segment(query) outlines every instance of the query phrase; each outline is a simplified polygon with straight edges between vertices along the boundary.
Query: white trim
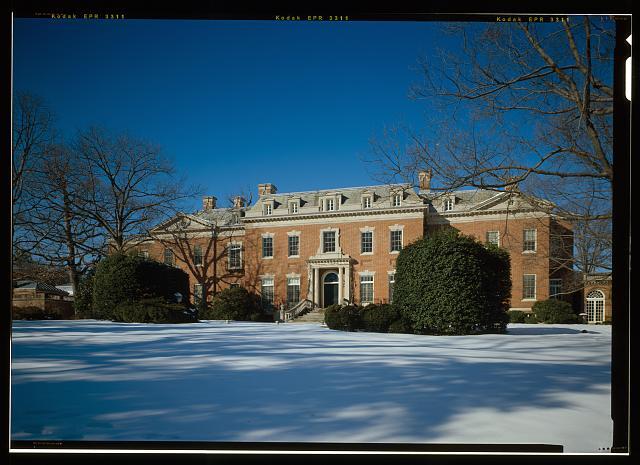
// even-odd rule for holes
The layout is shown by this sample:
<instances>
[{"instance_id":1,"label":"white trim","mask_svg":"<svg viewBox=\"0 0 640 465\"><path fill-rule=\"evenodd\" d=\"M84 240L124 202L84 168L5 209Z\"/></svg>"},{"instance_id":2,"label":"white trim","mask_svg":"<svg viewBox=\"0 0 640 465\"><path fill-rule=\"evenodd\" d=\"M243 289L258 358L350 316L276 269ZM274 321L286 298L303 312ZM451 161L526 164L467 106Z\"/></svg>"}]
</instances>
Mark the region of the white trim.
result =
<instances>
[{"instance_id":1,"label":"white trim","mask_svg":"<svg viewBox=\"0 0 640 465\"><path fill-rule=\"evenodd\" d=\"M316 255L338 254L342 254L340 243L340 228L329 227L327 228L320 229L319 234L319 247ZM323 237L325 232L335 232L335 251L324 252L324 242Z\"/></svg>"},{"instance_id":2,"label":"white trim","mask_svg":"<svg viewBox=\"0 0 640 465\"><path fill-rule=\"evenodd\" d=\"M403 224L396 224L388 226L388 227L390 231L403 231L405 225Z\"/></svg>"},{"instance_id":3,"label":"white trim","mask_svg":"<svg viewBox=\"0 0 640 465\"><path fill-rule=\"evenodd\" d=\"M227 270L239 270L243 269L244 261L243 263L244 258L243 249L243 243L238 241L232 241L226 245L227 257ZM231 257L230 253L231 247L235 246L239 246L240 254L240 266L236 267L231 267L230 265Z\"/></svg>"},{"instance_id":4,"label":"white trim","mask_svg":"<svg viewBox=\"0 0 640 465\"><path fill-rule=\"evenodd\" d=\"M361 255L368 256L374 255L375 249L374 242L375 244L375 235L374 228L366 227L364 228L360 228L359 254ZM362 252L362 236L366 233L371 233L371 252Z\"/></svg>"},{"instance_id":5,"label":"white trim","mask_svg":"<svg viewBox=\"0 0 640 465\"><path fill-rule=\"evenodd\" d=\"M537 299L537 275L533 273L523 273L522 278L522 301L536 301ZM525 293L525 285L524 280L525 276L533 276L534 278L534 297L532 298L530 297L526 298L524 297Z\"/></svg>"},{"instance_id":6,"label":"white trim","mask_svg":"<svg viewBox=\"0 0 640 465\"><path fill-rule=\"evenodd\" d=\"M271 217L269 221L264 220L261 218L257 221L253 221L253 217L245 217L245 219L250 221L243 223L246 229L268 228L295 227L305 226L313 224L319 224L324 225L331 224L340 225L345 223L356 222L360 223L365 222L416 219L424 220L424 214L426 206L419 206L420 211L400 211L390 212L387 210L376 211L376 209L366 210L364 215L362 210L355 210L353 215L346 215L344 211L339 214L331 214L321 215L314 213L312 218L291 218L279 220L277 216ZM403 207L409 210L409 207ZM299 215L304 216L301 212Z\"/></svg>"},{"instance_id":7,"label":"white trim","mask_svg":"<svg viewBox=\"0 0 640 465\"><path fill-rule=\"evenodd\" d=\"M301 235L301 231L294 230L292 231L288 231L287 234L289 236L299 236Z\"/></svg>"}]
</instances>

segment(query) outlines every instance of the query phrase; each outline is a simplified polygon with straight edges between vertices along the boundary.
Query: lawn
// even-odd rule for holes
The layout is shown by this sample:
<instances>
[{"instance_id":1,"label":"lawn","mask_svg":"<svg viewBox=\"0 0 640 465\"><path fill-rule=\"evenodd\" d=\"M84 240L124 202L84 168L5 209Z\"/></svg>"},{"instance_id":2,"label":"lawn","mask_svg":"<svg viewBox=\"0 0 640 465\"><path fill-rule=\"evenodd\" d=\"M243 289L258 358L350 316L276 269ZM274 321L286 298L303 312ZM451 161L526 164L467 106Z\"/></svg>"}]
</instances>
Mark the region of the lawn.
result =
<instances>
[{"instance_id":1,"label":"lawn","mask_svg":"<svg viewBox=\"0 0 640 465\"><path fill-rule=\"evenodd\" d=\"M602 452L611 445L612 429L610 411L611 326L509 324L508 334L441 337L333 331L314 324L228 323L216 321L179 325L125 324L91 320L70 321L15 321L12 328L11 439L187 441L287 441L452 443L531 443L562 444L565 452Z\"/></svg>"}]
</instances>

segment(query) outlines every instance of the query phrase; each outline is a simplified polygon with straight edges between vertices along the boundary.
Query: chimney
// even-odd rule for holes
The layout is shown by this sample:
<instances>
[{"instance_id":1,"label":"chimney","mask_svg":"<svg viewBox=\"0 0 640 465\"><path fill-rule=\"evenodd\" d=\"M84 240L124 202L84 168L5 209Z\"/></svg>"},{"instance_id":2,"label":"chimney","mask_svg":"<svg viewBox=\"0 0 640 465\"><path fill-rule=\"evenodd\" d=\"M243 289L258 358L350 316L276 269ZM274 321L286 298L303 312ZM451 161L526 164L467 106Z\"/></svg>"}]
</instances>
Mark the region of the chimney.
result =
<instances>
[{"instance_id":1,"label":"chimney","mask_svg":"<svg viewBox=\"0 0 640 465\"><path fill-rule=\"evenodd\" d=\"M244 207L245 205L245 199L241 196L237 196L233 198L233 207L238 209Z\"/></svg>"},{"instance_id":2,"label":"chimney","mask_svg":"<svg viewBox=\"0 0 640 465\"><path fill-rule=\"evenodd\" d=\"M418 173L419 187L420 190L430 191L430 187L432 176L432 169L430 168L426 171L421 171Z\"/></svg>"},{"instance_id":3,"label":"chimney","mask_svg":"<svg viewBox=\"0 0 640 465\"><path fill-rule=\"evenodd\" d=\"M259 184L258 187L258 192L260 196L266 195L275 194L277 190L275 185L270 183L267 183L263 184Z\"/></svg>"},{"instance_id":4,"label":"chimney","mask_svg":"<svg viewBox=\"0 0 640 465\"><path fill-rule=\"evenodd\" d=\"M203 210L205 211L209 211L216 208L216 197L212 196L206 196L204 197L203 198Z\"/></svg>"}]
</instances>

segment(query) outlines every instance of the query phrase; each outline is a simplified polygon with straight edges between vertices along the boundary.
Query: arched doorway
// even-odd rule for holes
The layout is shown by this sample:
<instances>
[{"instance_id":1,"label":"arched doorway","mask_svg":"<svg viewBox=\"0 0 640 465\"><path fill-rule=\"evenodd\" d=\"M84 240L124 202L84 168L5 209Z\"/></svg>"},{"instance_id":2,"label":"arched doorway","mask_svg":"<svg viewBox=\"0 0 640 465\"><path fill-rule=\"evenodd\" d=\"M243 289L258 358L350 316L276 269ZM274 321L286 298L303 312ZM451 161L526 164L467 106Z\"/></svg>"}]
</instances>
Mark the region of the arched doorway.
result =
<instances>
[{"instance_id":1,"label":"arched doorway","mask_svg":"<svg viewBox=\"0 0 640 465\"><path fill-rule=\"evenodd\" d=\"M338 292L339 280L338 275L334 272L329 272L324 276L323 281L323 307L327 307L334 304L338 303Z\"/></svg>"},{"instance_id":2,"label":"arched doorway","mask_svg":"<svg viewBox=\"0 0 640 465\"><path fill-rule=\"evenodd\" d=\"M601 322L604 321L604 311L605 297L603 292L599 290L592 290L587 294L586 303L586 311L589 323Z\"/></svg>"}]
</instances>

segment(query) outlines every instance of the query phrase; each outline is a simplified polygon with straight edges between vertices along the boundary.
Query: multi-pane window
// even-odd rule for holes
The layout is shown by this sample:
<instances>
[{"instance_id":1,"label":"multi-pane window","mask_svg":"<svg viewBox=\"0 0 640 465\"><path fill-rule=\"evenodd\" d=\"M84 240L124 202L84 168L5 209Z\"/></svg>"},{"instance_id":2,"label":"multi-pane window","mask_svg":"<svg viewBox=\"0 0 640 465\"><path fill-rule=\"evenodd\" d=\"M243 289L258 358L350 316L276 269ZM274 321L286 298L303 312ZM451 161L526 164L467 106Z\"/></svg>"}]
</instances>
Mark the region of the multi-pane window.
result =
<instances>
[{"instance_id":1,"label":"multi-pane window","mask_svg":"<svg viewBox=\"0 0 640 465\"><path fill-rule=\"evenodd\" d=\"M175 262L174 254L173 253L171 249L167 248L165 248L164 253L164 263L165 265L174 266Z\"/></svg>"},{"instance_id":2,"label":"multi-pane window","mask_svg":"<svg viewBox=\"0 0 640 465\"><path fill-rule=\"evenodd\" d=\"M360 275L360 298L361 304L368 303L372 303L373 301L374 279L373 275Z\"/></svg>"},{"instance_id":3,"label":"multi-pane window","mask_svg":"<svg viewBox=\"0 0 640 465\"><path fill-rule=\"evenodd\" d=\"M454 200L450 198L449 199L445 199L444 204L444 211L452 211L453 209L454 204Z\"/></svg>"},{"instance_id":4,"label":"multi-pane window","mask_svg":"<svg viewBox=\"0 0 640 465\"><path fill-rule=\"evenodd\" d=\"M402 196L401 194L393 194L392 199L392 206L396 207L401 206Z\"/></svg>"},{"instance_id":5,"label":"multi-pane window","mask_svg":"<svg viewBox=\"0 0 640 465\"><path fill-rule=\"evenodd\" d=\"M194 245L194 264L197 266L201 266L203 263L203 254L202 247L198 245Z\"/></svg>"},{"instance_id":6,"label":"multi-pane window","mask_svg":"<svg viewBox=\"0 0 640 465\"><path fill-rule=\"evenodd\" d=\"M523 277L523 299L536 299L536 274L524 274Z\"/></svg>"},{"instance_id":7,"label":"multi-pane window","mask_svg":"<svg viewBox=\"0 0 640 465\"><path fill-rule=\"evenodd\" d=\"M499 246L499 231L488 231L486 234L486 243L488 244L492 244L498 246Z\"/></svg>"},{"instance_id":8,"label":"multi-pane window","mask_svg":"<svg viewBox=\"0 0 640 465\"><path fill-rule=\"evenodd\" d=\"M393 294L395 282L395 273L389 273L388 276L388 282L389 296L388 294L389 303L393 303Z\"/></svg>"},{"instance_id":9,"label":"multi-pane window","mask_svg":"<svg viewBox=\"0 0 640 465\"><path fill-rule=\"evenodd\" d=\"M291 235L293 236L288 236L288 256L290 257L299 256L299 251L300 237L296 235Z\"/></svg>"},{"instance_id":10,"label":"multi-pane window","mask_svg":"<svg viewBox=\"0 0 640 465\"><path fill-rule=\"evenodd\" d=\"M525 229L523 232L523 251L528 252L536 252L536 229Z\"/></svg>"},{"instance_id":11,"label":"multi-pane window","mask_svg":"<svg viewBox=\"0 0 640 465\"><path fill-rule=\"evenodd\" d=\"M549 294L551 298L559 298L562 292L562 279L558 278L552 278L549 282Z\"/></svg>"},{"instance_id":12,"label":"multi-pane window","mask_svg":"<svg viewBox=\"0 0 640 465\"><path fill-rule=\"evenodd\" d=\"M148 259L149 257L149 252L145 250L141 250L139 251L138 252L138 256L144 258L144 259Z\"/></svg>"},{"instance_id":13,"label":"multi-pane window","mask_svg":"<svg viewBox=\"0 0 640 465\"><path fill-rule=\"evenodd\" d=\"M363 204L363 208L367 209L372 207L372 197L370 196L364 196L362 200Z\"/></svg>"},{"instance_id":14,"label":"multi-pane window","mask_svg":"<svg viewBox=\"0 0 640 465\"><path fill-rule=\"evenodd\" d=\"M271 203L265 203L263 207L263 214L266 215L271 215L272 213L273 208Z\"/></svg>"},{"instance_id":15,"label":"multi-pane window","mask_svg":"<svg viewBox=\"0 0 640 465\"><path fill-rule=\"evenodd\" d=\"M291 277L287 279L287 306L292 307L300 302L300 277Z\"/></svg>"},{"instance_id":16,"label":"multi-pane window","mask_svg":"<svg viewBox=\"0 0 640 465\"><path fill-rule=\"evenodd\" d=\"M290 212L293 214L298 213L298 202L292 202L289 204Z\"/></svg>"},{"instance_id":17,"label":"multi-pane window","mask_svg":"<svg viewBox=\"0 0 640 465\"><path fill-rule=\"evenodd\" d=\"M324 231L322 235L323 241L323 253L331 252L335 252L336 248L336 235L335 231Z\"/></svg>"},{"instance_id":18,"label":"multi-pane window","mask_svg":"<svg viewBox=\"0 0 640 465\"><path fill-rule=\"evenodd\" d=\"M325 211L334 211L335 209L335 203L334 199L325 199Z\"/></svg>"},{"instance_id":19,"label":"multi-pane window","mask_svg":"<svg viewBox=\"0 0 640 465\"><path fill-rule=\"evenodd\" d=\"M361 232L361 253L372 253L373 251L373 232L371 231L363 231L365 232Z\"/></svg>"},{"instance_id":20,"label":"multi-pane window","mask_svg":"<svg viewBox=\"0 0 640 465\"><path fill-rule=\"evenodd\" d=\"M261 285L261 292L262 302L263 306L267 307L271 307L274 302L274 278L262 278Z\"/></svg>"},{"instance_id":21,"label":"multi-pane window","mask_svg":"<svg viewBox=\"0 0 640 465\"><path fill-rule=\"evenodd\" d=\"M228 263L229 269L242 269L242 248L241 244L230 244L228 248Z\"/></svg>"},{"instance_id":22,"label":"multi-pane window","mask_svg":"<svg viewBox=\"0 0 640 465\"><path fill-rule=\"evenodd\" d=\"M402 249L402 230L394 230L390 231L390 252L399 251Z\"/></svg>"},{"instance_id":23,"label":"multi-pane window","mask_svg":"<svg viewBox=\"0 0 640 465\"><path fill-rule=\"evenodd\" d=\"M262 240L262 257L265 258L273 257L273 237L263 237Z\"/></svg>"},{"instance_id":24,"label":"multi-pane window","mask_svg":"<svg viewBox=\"0 0 640 465\"><path fill-rule=\"evenodd\" d=\"M604 295L601 291L597 290L591 290L587 295L586 309L589 323L600 322L604 321Z\"/></svg>"},{"instance_id":25,"label":"multi-pane window","mask_svg":"<svg viewBox=\"0 0 640 465\"><path fill-rule=\"evenodd\" d=\"M199 283L195 283L197 284L194 284L194 293L193 291L194 299L194 303L195 305L199 305L202 301L203 297L203 285Z\"/></svg>"}]
</instances>

